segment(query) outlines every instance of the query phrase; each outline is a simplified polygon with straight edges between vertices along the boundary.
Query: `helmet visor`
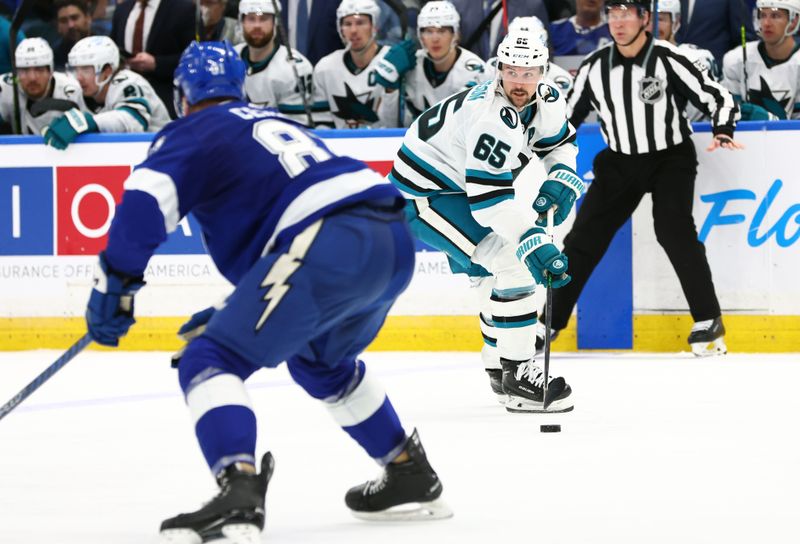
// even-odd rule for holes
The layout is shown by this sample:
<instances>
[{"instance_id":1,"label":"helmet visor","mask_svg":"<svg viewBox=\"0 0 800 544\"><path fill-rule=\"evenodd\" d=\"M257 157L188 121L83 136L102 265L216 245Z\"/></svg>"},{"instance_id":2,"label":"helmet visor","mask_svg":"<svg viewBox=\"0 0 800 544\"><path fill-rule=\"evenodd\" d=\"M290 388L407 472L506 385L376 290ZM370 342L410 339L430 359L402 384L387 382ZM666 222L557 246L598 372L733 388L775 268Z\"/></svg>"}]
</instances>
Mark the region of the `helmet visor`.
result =
<instances>
[{"instance_id":1,"label":"helmet visor","mask_svg":"<svg viewBox=\"0 0 800 544\"><path fill-rule=\"evenodd\" d=\"M542 67L521 67L504 64L503 65L500 71L502 80L510 83L527 84L538 84L543 76L543 71Z\"/></svg>"}]
</instances>

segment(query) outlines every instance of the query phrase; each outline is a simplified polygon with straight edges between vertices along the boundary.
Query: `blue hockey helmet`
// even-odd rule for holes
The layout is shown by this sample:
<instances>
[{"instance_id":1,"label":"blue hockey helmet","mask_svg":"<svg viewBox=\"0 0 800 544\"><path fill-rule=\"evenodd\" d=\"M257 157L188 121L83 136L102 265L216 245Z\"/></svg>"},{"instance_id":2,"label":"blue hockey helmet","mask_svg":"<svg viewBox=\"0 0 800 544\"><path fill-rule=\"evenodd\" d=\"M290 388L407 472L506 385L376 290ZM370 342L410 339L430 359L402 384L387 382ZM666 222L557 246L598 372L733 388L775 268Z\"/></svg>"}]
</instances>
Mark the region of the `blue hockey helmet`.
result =
<instances>
[{"instance_id":1,"label":"blue hockey helmet","mask_svg":"<svg viewBox=\"0 0 800 544\"><path fill-rule=\"evenodd\" d=\"M244 84L247 66L229 42L193 42L183 51L174 75L175 108L178 115L182 115L182 102L184 97L190 106L204 100L214 98L230 98L240 100L244 98Z\"/></svg>"}]
</instances>

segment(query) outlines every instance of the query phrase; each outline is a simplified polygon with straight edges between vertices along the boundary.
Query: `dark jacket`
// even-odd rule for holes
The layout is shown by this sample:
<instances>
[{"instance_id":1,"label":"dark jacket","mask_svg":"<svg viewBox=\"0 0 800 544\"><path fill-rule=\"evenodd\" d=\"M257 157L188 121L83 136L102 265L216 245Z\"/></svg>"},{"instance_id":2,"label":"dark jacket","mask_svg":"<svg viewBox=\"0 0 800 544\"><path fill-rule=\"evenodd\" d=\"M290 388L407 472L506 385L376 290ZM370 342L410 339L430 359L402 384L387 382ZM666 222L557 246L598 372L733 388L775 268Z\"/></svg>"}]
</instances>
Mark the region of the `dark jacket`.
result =
<instances>
[{"instance_id":1,"label":"dark jacket","mask_svg":"<svg viewBox=\"0 0 800 544\"><path fill-rule=\"evenodd\" d=\"M195 37L195 8L191 0L161 0L153 20L144 50L155 57L156 64L155 71L141 74L148 80L167 107L171 116L175 117L172 85L174 73L182 52ZM122 51L125 47L125 25L135 4L135 0L128 0L117 5L113 17L111 37Z\"/></svg>"}]
</instances>

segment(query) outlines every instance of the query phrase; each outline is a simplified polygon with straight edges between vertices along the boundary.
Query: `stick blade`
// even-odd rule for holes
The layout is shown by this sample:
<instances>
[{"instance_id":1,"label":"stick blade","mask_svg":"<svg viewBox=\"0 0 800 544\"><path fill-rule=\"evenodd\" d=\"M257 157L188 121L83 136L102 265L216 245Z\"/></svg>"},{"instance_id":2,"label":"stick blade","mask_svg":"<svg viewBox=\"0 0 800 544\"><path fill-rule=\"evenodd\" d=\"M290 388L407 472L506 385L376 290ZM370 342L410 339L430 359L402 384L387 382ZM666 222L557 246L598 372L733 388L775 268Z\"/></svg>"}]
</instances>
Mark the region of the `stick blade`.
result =
<instances>
[{"instance_id":1,"label":"stick blade","mask_svg":"<svg viewBox=\"0 0 800 544\"><path fill-rule=\"evenodd\" d=\"M566 383L563 377L557 377L552 380L544 392L543 407L545 410L566 390Z\"/></svg>"}]
</instances>

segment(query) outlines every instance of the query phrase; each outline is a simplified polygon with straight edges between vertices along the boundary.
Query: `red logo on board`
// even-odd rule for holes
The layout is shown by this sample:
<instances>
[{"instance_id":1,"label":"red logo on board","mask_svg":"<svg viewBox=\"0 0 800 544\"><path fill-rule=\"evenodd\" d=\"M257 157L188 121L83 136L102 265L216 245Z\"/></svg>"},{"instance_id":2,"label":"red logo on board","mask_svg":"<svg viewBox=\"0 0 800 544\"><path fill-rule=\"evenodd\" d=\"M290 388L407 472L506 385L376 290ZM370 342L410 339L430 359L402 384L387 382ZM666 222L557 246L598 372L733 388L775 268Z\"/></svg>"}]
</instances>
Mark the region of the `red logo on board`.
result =
<instances>
[{"instance_id":1,"label":"red logo on board","mask_svg":"<svg viewBox=\"0 0 800 544\"><path fill-rule=\"evenodd\" d=\"M57 255L95 255L105 248L108 231L115 212L115 207L121 200L124 182L131 170L130 166L83 166L79 167L56 167Z\"/></svg>"}]
</instances>

